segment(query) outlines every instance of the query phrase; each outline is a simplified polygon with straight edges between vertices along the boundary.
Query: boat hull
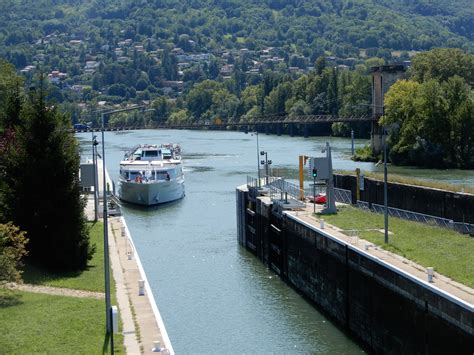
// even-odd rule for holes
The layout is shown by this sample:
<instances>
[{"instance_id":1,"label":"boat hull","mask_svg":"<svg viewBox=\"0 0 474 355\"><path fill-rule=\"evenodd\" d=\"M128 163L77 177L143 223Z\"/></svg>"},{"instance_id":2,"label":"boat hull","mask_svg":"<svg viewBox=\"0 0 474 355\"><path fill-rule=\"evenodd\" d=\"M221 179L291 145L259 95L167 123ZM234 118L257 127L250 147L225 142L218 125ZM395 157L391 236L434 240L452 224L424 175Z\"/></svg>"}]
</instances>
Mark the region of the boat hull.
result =
<instances>
[{"instance_id":1,"label":"boat hull","mask_svg":"<svg viewBox=\"0 0 474 355\"><path fill-rule=\"evenodd\" d=\"M139 205L150 206L173 201L183 198L185 196L184 183L184 179L181 181L168 181L148 182L140 183L132 181L120 181L119 192L119 198L123 201Z\"/></svg>"}]
</instances>

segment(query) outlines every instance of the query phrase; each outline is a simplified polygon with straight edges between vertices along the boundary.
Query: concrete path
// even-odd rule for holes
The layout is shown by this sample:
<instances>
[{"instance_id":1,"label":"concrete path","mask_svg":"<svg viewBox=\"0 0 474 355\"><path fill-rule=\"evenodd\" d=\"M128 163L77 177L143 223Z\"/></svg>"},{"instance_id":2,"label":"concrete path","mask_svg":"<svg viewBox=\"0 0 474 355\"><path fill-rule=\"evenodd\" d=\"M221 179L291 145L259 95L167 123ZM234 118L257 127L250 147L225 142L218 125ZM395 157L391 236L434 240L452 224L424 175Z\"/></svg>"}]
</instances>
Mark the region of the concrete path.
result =
<instances>
[{"instance_id":1,"label":"concrete path","mask_svg":"<svg viewBox=\"0 0 474 355\"><path fill-rule=\"evenodd\" d=\"M21 284L11 283L6 286L10 289L28 292L39 293L53 295L74 297L81 298L88 298L103 299L105 298L105 294L101 292L88 291L65 288L45 286L40 285L26 284Z\"/></svg>"},{"instance_id":2,"label":"concrete path","mask_svg":"<svg viewBox=\"0 0 474 355\"><path fill-rule=\"evenodd\" d=\"M127 354L153 354L160 353L152 351L157 340L162 348L161 354L170 354L169 350L165 348L165 343L151 304L148 295L139 295L139 282L142 278L132 247L126 236L122 236L122 223L120 218L116 217L109 217L109 234L110 256L114 278L116 283L117 299L123 326L124 341Z\"/></svg>"},{"instance_id":3,"label":"concrete path","mask_svg":"<svg viewBox=\"0 0 474 355\"><path fill-rule=\"evenodd\" d=\"M345 242L398 268L423 281L427 281L427 273L426 268L416 263L401 256L388 251L366 240L356 237L352 237L345 234L338 227L325 223L324 231ZM432 285L474 306L474 289L453 280L435 271ZM318 228L320 227L320 220L313 215L313 205L308 203L306 209L301 211L293 211L289 213ZM368 245L368 250L365 250L365 245Z\"/></svg>"}]
</instances>

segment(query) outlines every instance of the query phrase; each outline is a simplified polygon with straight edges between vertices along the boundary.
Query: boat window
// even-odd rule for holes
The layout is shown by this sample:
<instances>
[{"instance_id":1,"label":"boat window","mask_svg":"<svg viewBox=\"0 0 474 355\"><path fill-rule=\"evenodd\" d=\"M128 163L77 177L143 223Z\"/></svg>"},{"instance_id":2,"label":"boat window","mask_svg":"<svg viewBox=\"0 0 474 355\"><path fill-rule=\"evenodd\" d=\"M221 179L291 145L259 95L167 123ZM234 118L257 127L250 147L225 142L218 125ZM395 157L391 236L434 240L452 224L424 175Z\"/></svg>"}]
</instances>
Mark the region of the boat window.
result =
<instances>
[{"instance_id":1,"label":"boat window","mask_svg":"<svg viewBox=\"0 0 474 355\"><path fill-rule=\"evenodd\" d=\"M167 149L162 149L163 158L166 159L170 159L172 158L172 154L171 150Z\"/></svg>"},{"instance_id":2,"label":"boat window","mask_svg":"<svg viewBox=\"0 0 474 355\"><path fill-rule=\"evenodd\" d=\"M148 157L157 157L158 155L158 151L154 150L149 150L151 151L147 151L143 152L146 154L143 156Z\"/></svg>"}]
</instances>

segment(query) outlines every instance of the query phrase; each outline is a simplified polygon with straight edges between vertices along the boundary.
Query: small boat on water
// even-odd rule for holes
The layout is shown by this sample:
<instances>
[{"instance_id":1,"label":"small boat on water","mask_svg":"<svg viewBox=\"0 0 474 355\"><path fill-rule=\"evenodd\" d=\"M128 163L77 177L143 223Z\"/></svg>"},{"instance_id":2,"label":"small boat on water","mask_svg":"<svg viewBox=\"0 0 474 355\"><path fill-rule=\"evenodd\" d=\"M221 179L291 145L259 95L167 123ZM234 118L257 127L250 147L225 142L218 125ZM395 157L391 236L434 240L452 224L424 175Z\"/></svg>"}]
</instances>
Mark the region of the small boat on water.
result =
<instances>
[{"instance_id":1,"label":"small boat on water","mask_svg":"<svg viewBox=\"0 0 474 355\"><path fill-rule=\"evenodd\" d=\"M135 147L125 154L124 158L120 163L120 172L118 194L120 199L127 202L141 205L150 206L176 200L185 197L184 180L184 176L181 159L181 150L179 145L175 144L168 144L156 145L144 144Z\"/></svg>"}]
</instances>

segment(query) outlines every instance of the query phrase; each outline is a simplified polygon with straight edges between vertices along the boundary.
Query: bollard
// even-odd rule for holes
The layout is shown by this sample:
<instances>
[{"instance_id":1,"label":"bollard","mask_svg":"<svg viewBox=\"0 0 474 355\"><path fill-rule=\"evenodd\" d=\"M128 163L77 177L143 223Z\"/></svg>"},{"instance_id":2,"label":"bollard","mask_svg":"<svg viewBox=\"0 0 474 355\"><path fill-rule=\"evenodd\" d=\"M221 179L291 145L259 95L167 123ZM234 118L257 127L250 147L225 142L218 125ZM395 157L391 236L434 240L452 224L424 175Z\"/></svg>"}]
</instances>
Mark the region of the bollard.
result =
<instances>
[{"instance_id":1,"label":"bollard","mask_svg":"<svg viewBox=\"0 0 474 355\"><path fill-rule=\"evenodd\" d=\"M117 334L118 332L118 310L117 306L113 306L111 307L112 315L112 327L113 333Z\"/></svg>"},{"instance_id":2,"label":"bollard","mask_svg":"<svg viewBox=\"0 0 474 355\"><path fill-rule=\"evenodd\" d=\"M324 229L324 219L320 219L320 229Z\"/></svg>"},{"instance_id":3,"label":"bollard","mask_svg":"<svg viewBox=\"0 0 474 355\"><path fill-rule=\"evenodd\" d=\"M152 348L152 352L161 352L161 342L159 341L154 341L153 343L154 347Z\"/></svg>"},{"instance_id":4,"label":"bollard","mask_svg":"<svg viewBox=\"0 0 474 355\"><path fill-rule=\"evenodd\" d=\"M125 232L125 226L122 226L121 229L121 236L124 237L125 237L126 233Z\"/></svg>"},{"instance_id":5,"label":"bollard","mask_svg":"<svg viewBox=\"0 0 474 355\"><path fill-rule=\"evenodd\" d=\"M434 272L433 267L427 267L427 274L428 282L432 283L434 282L433 279Z\"/></svg>"},{"instance_id":6,"label":"bollard","mask_svg":"<svg viewBox=\"0 0 474 355\"><path fill-rule=\"evenodd\" d=\"M128 260L132 260L132 252L128 251L130 252L127 252L127 254Z\"/></svg>"},{"instance_id":7,"label":"bollard","mask_svg":"<svg viewBox=\"0 0 474 355\"><path fill-rule=\"evenodd\" d=\"M139 289L139 296L143 296L145 293L144 288L145 282L144 280L140 280L138 281Z\"/></svg>"},{"instance_id":8,"label":"bollard","mask_svg":"<svg viewBox=\"0 0 474 355\"><path fill-rule=\"evenodd\" d=\"M369 244L367 243L365 244L364 245L364 250L367 251L369 250Z\"/></svg>"}]
</instances>

